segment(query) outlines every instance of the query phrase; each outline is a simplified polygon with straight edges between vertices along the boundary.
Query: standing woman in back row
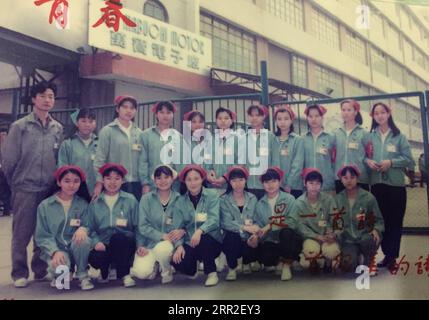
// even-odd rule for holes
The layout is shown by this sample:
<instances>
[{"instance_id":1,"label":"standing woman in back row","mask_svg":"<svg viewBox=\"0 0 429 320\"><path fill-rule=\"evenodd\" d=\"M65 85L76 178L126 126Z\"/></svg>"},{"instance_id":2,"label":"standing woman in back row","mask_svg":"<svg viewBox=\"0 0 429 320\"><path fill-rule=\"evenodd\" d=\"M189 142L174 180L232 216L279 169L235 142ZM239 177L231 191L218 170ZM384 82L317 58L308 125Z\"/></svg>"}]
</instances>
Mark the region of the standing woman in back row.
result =
<instances>
[{"instance_id":1,"label":"standing woman in back row","mask_svg":"<svg viewBox=\"0 0 429 320\"><path fill-rule=\"evenodd\" d=\"M116 117L114 121L102 128L99 134L99 141L94 163L94 168L97 173L97 180L94 192L93 199L97 199L103 188L102 177L98 172L101 167L107 163L115 163L124 167L128 172L124 178L125 181L121 189L126 192L133 194L139 202L141 195L141 185L139 181L138 168L138 159L143 151L142 142L142 132L133 121L137 111L137 103L136 99L130 96L118 96L114 102L116 106Z\"/></svg>"},{"instance_id":2,"label":"standing woman in back row","mask_svg":"<svg viewBox=\"0 0 429 320\"><path fill-rule=\"evenodd\" d=\"M371 186L371 191L376 198L385 223L385 230L381 244L382 250L385 256L383 261L377 266L381 267L386 267L390 269L395 267L396 259L399 255L401 237L407 198L404 173L406 169L412 162L412 158L410 145L407 139L400 131L395 124L392 115L391 108L382 102L378 102L372 108L370 115L373 118L370 135L370 140L372 144L366 162L371 170L370 176Z\"/></svg>"},{"instance_id":3,"label":"standing woman in back row","mask_svg":"<svg viewBox=\"0 0 429 320\"><path fill-rule=\"evenodd\" d=\"M369 192L369 169L364 161L366 149L369 147L369 133L361 127L363 120L360 111L360 105L357 101L350 99L341 102L341 114L344 124L344 126L336 130L334 134L335 138L336 153L335 166L335 172L338 172L340 168L346 165L354 165L358 167L360 173L358 182L359 186ZM336 193L338 193L345 189L339 177L335 182Z\"/></svg>"},{"instance_id":4,"label":"standing woman in back row","mask_svg":"<svg viewBox=\"0 0 429 320\"><path fill-rule=\"evenodd\" d=\"M306 108L304 112L307 117L308 126L309 130L307 134L302 137L304 140L304 168L316 168L321 172L323 179L322 191L334 193L335 189L334 165L333 163L335 159L334 142L334 137L330 134L325 132L323 126L324 115L328 111L322 105L311 105Z\"/></svg>"}]
</instances>

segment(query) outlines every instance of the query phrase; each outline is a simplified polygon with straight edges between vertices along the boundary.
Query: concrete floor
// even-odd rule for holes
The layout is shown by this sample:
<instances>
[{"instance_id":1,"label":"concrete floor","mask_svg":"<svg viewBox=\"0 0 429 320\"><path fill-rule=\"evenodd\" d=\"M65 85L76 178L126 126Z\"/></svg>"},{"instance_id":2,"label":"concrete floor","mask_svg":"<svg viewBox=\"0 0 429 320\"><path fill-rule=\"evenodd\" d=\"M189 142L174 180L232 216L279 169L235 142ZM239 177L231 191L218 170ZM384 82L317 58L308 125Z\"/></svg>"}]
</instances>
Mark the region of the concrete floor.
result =
<instances>
[{"instance_id":1,"label":"concrete floor","mask_svg":"<svg viewBox=\"0 0 429 320\"><path fill-rule=\"evenodd\" d=\"M127 299L131 300L138 299L146 300L153 299L185 300L208 299L212 300L229 299L273 300L280 299L429 299L429 270L418 276L415 264L420 255L426 258L429 254L429 236L404 236L401 250L410 264L410 269L407 275L392 275L387 271L383 271L376 277L370 279L370 290L357 290L355 284L356 276L344 276L324 275L312 276L305 272L295 272L293 281L281 282L279 276L262 272L250 275L239 275L239 279L235 283L221 281L218 286L206 289L203 285L205 279L202 275L195 280L191 280L177 274L173 283L164 286L160 284L160 279L138 282L137 288L127 289L123 288L119 282L100 285L92 292L81 292L73 282L71 291L60 291L50 288L48 283L30 283L30 287L23 289L14 289L10 279L10 240L11 218L0 217L0 300L9 299L19 300L24 299ZM222 273L219 277L224 278L226 273Z\"/></svg>"}]
</instances>

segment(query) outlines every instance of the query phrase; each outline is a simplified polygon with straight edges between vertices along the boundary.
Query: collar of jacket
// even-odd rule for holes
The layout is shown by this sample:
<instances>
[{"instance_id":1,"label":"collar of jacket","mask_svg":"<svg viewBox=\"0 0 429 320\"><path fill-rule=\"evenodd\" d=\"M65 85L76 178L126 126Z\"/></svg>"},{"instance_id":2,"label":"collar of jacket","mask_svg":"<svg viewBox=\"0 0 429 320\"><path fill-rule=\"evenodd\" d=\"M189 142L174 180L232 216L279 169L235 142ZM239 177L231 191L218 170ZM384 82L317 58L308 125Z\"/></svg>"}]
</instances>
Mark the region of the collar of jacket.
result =
<instances>
[{"instance_id":1,"label":"collar of jacket","mask_svg":"<svg viewBox=\"0 0 429 320\"><path fill-rule=\"evenodd\" d=\"M51 204L56 203L61 204L57 198L58 193L56 193L45 200L48 202L46 203ZM73 204L81 200L84 200L79 197L80 196L74 195L71 203L73 207Z\"/></svg>"},{"instance_id":2,"label":"collar of jacket","mask_svg":"<svg viewBox=\"0 0 429 320\"><path fill-rule=\"evenodd\" d=\"M280 201L285 199L286 197L286 193L280 190L279 193L276 203ZM266 193L261 199L261 200L259 201L264 202L267 204L269 203L268 200L268 196Z\"/></svg>"},{"instance_id":3,"label":"collar of jacket","mask_svg":"<svg viewBox=\"0 0 429 320\"><path fill-rule=\"evenodd\" d=\"M118 118L117 118L112 122L107 125L107 126L114 127L118 127L119 129L119 123L120 125ZM137 127L137 126L132 120L131 122L131 129L136 129Z\"/></svg>"},{"instance_id":4,"label":"collar of jacket","mask_svg":"<svg viewBox=\"0 0 429 320\"><path fill-rule=\"evenodd\" d=\"M33 111L29 116L28 119L29 122L35 123L41 125L41 123L38 117L37 118L37 114ZM49 113L48 112L47 119L47 123L49 127L55 124L55 121Z\"/></svg>"},{"instance_id":5,"label":"collar of jacket","mask_svg":"<svg viewBox=\"0 0 429 320\"><path fill-rule=\"evenodd\" d=\"M133 196L124 192L124 191L121 190L119 191L118 202L120 198L127 199L131 199ZM99 200L103 200L105 203L105 195L104 190L100 195Z\"/></svg>"},{"instance_id":6,"label":"collar of jacket","mask_svg":"<svg viewBox=\"0 0 429 320\"><path fill-rule=\"evenodd\" d=\"M98 136L92 133L90 136L91 142L97 141L98 140ZM82 141L82 139L77 132L70 138L74 139L78 139Z\"/></svg>"},{"instance_id":7,"label":"collar of jacket","mask_svg":"<svg viewBox=\"0 0 429 320\"><path fill-rule=\"evenodd\" d=\"M356 124L355 126L351 131L352 134L356 129L362 129L361 125L360 124ZM341 130L345 133L346 133L346 130L344 126L339 128Z\"/></svg>"},{"instance_id":8,"label":"collar of jacket","mask_svg":"<svg viewBox=\"0 0 429 320\"><path fill-rule=\"evenodd\" d=\"M171 189L170 194L169 205L175 201L180 195L176 192L172 190ZM160 202L159 197L159 196L156 190L150 192L152 198L153 198Z\"/></svg>"}]
</instances>

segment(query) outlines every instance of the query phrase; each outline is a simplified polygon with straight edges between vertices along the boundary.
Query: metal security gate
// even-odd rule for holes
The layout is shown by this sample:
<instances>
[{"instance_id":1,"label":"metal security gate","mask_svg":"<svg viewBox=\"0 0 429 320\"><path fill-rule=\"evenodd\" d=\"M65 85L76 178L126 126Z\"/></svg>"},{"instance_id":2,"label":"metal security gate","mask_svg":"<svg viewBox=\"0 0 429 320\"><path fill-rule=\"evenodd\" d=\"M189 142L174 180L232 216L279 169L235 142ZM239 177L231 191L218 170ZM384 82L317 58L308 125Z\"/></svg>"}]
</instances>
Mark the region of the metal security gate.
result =
<instances>
[{"instance_id":1,"label":"metal security gate","mask_svg":"<svg viewBox=\"0 0 429 320\"><path fill-rule=\"evenodd\" d=\"M314 100L298 101L280 101L269 104L271 105L270 129L274 127L273 108L278 105L287 104L293 108L297 115L298 127L296 131L300 134L307 132L307 123L304 114L305 106L313 104L321 104L327 107L328 111L334 108L339 111L339 103L346 99L353 99L359 101L364 104L368 104L366 108L368 112L370 107L376 102L402 98L412 99L416 99L420 107L421 129L421 133L425 158L425 166L429 169L429 146L428 129L429 115L428 111L429 95L429 91L425 92L411 92L388 94L373 95ZM404 222L404 233L429 233L429 210L428 206L429 200L429 190L427 184L422 187L424 188L407 186L407 207ZM328 132L339 127L343 123L339 114L338 117L334 117L324 124Z\"/></svg>"}]
</instances>

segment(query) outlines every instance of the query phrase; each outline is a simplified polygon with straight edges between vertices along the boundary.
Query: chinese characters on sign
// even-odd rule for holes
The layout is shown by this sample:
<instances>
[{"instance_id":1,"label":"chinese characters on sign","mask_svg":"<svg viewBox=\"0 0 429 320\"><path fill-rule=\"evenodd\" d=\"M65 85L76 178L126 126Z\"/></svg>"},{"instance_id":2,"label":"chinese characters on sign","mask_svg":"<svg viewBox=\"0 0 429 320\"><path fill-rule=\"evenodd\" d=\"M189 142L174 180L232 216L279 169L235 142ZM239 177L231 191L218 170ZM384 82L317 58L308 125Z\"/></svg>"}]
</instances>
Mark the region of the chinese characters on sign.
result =
<instances>
[{"instance_id":1,"label":"chinese characters on sign","mask_svg":"<svg viewBox=\"0 0 429 320\"><path fill-rule=\"evenodd\" d=\"M106 7L99 9L103 14L101 18L92 26L94 28L99 26L104 23L105 23L108 28L112 28L116 33L119 29L120 25L120 21L123 20L126 25L132 27L136 27L136 24L128 18L123 14L122 14L121 10L123 6L119 0L115 1L105 1Z\"/></svg>"},{"instance_id":2,"label":"chinese characters on sign","mask_svg":"<svg viewBox=\"0 0 429 320\"><path fill-rule=\"evenodd\" d=\"M64 29L68 26L69 18L69 5L67 0L39 0L34 2L35 6L40 6L45 4L49 2L53 2L52 4L50 13L49 18L49 22L51 25L54 20L60 28Z\"/></svg>"},{"instance_id":3,"label":"chinese characters on sign","mask_svg":"<svg viewBox=\"0 0 429 320\"><path fill-rule=\"evenodd\" d=\"M211 64L211 40L199 35L130 10L123 8L121 4L108 1L90 0L89 21L89 45L105 50L150 61L195 73L208 75ZM104 23L108 26L103 28L96 28ZM100 10L103 14L100 19Z\"/></svg>"}]
</instances>

